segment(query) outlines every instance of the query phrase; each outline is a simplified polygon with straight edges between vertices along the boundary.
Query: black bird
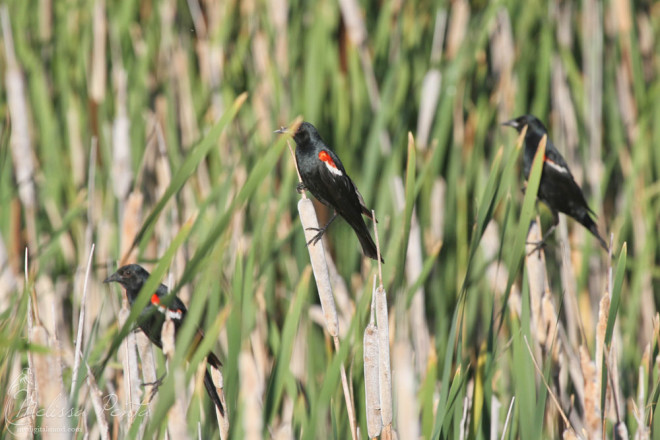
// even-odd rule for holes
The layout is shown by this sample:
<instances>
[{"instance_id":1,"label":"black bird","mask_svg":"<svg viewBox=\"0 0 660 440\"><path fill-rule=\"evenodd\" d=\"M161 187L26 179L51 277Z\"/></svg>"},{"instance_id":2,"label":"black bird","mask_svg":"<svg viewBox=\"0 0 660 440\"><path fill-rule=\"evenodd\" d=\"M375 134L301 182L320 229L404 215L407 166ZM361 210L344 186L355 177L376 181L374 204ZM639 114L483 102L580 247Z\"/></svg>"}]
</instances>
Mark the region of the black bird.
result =
<instances>
[{"instance_id":1,"label":"black bird","mask_svg":"<svg viewBox=\"0 0 660 440\"><path fill-rule=\"evenodd\" d=\"M608 246L604 239L599 234L597 226L592 218L596 215L589 207L581 189L575 181L566 162L549 138L547 138L542 173L537 197L550 208L553 214L553 224L542 239L541 245L547 236L555 229L559 221L558 211L571 216L583 225L597 238L604 249L608 252ZM533 160L542 137L547 134L547 130L541 121L533 115L524 115L503 123L514 128L520 133L526 125L528 127L525 136L525 148L523 154L523 168L525 179L529 178Z\"/></svg>"},{"instance_id":2,"label":"black bird","mask_svg":"<svg viewBox=\"0 0 660 440\"><path fill-rule=\"evenodd\" d=\"M354 230L361 244L365 256L377 260L377 249L363 218L363 214L374 221L371 211L366 205L356 186L347 174L338 156L326 145L313 125L308 122L302 122L293 136L297 146L295 153L296 160L302 183L298 185L298 191L309 190L320 202L334 210L333 216L323 228L318 229L318 233L307 244L314 243L320 240L326 230L334 220L338 214L342 216ZM282 134L287 130L285 128L275 131Z\"/></svg>"},{"instance_id":3,"label":"black bird","mask_svg":"<svg viewBox=\"0 0 660 440\"><path fill-rule=\"evenodd\" d=\"M142 330L151 342L162 349L161 331L167 315L173 321L175 328L175 335L183 323L187 310L182 301L176 296L168 297L168 288L161 283L151 297L150 303L144 308L137 320L138 327ZM149 273L142 267L136 264L130 264L120 268L114 273L104 280L104 283L117 282L125 289L131 308L144 284L149 277ZM222 415L224 415L224 409L208 369L206 369L204 379L204 384L208 394ZM209 352L207 359L208 364L215 369L219 370L222 365L215 353ZM197 346L201 341L204 335L201 329L198 329L193 341L193 347Z\"/></svg>"}]
</instances>

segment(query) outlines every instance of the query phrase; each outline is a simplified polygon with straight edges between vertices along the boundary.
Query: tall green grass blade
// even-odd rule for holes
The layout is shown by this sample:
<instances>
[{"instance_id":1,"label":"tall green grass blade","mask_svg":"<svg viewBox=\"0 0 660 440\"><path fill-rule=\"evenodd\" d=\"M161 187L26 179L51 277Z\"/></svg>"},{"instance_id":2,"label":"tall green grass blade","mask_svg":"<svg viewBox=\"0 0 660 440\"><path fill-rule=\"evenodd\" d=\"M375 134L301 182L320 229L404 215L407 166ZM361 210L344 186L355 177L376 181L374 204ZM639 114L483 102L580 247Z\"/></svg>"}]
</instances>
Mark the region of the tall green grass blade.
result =
<instances>
[{"instance_id":1,"label":"tall green grass blade","mask_svg":"<svg viewBox=\"0 0 660 440\"><path fill-rule=\"evenodd\" d=\"M203 139L193 148L185 159L183 163L174 175L170 184L151 212L145 220L140 230L136 235L132 248L140 242L140 254L143 253L149 238L152 234L157 220L167 203L183 186L190 177L194 171L209 153L212 148L217 145L217 140L225 129L228 124L232 121L247 98L247 93L243 93L237 97L231 106Z\"/></svg>"},{"instance_id":2,"label":"tall green grass blade","mask_svg":"<svg viewBox=\"0 0 660 440\"><path fill-rule=\"evenodd\" d=\"M525 251L525 245L530 223L533 217L536 200L542 172L547 136L541 140L536 152L526 187L520 218L516 231L514 239L514 244L508 259L509 277L505 291L505 295L500 315L501 317L498 332L501 328L503 323L506 309L511 288L522 262ZM524 137L522 134L519 138L519 149L522 144Z\"/></svg>"},{"instance_id":3,"label":"tall green grass blade","mask_svg":"<svg viewBox=\"0 0 660 440\"><path fill-rule=\"evenodd\" d=\"M303 272L296 290L295 296L292 300L289 312L282 328L282 342L268 389L267 398L265 404L265 413L267 422L271 422L280 403L284 391L285 375L289 373L290 369L290 360L293 349L293 345L299 325L302 311L308 292L311 273L311 266L307 266L309 267Z\"/></svg>"},{"instance_id":4,"label":"tall green grass blade","mask_svg":"<svg viewBox=\"0 0 660 440\"><path fill-rule=\"evenodd\" d=\"M275 165L286 144L285 137L281 137L274 146L268 149L257 162L252 169L244 185L225 212L213 223L210 231L204 239L202 243L188 263L182 276L181 283L189 282L196 272L198 266L216 244L220 236L225 232L236 209L242 206L254 193L259 185Z\"/></svg>"},{"instance_id":5,"label":"tall green grass blade","mask_svg":"<svg viewBox=\"0 0 660 440\"><path fill-rule=\"evenodd\" d=\"M624 243L621 250L617 264L616 271L613 282L604 343L603 359L596 359L596 362L600 362L602 366L601 387L601 417L604 421L605 405L605 401L607 396L608 378L609 372L607 355L611 350L612 337L621 298L621 292L625 274L625 270L627 258L627 243Z\"/></svg>"}]
</instances>

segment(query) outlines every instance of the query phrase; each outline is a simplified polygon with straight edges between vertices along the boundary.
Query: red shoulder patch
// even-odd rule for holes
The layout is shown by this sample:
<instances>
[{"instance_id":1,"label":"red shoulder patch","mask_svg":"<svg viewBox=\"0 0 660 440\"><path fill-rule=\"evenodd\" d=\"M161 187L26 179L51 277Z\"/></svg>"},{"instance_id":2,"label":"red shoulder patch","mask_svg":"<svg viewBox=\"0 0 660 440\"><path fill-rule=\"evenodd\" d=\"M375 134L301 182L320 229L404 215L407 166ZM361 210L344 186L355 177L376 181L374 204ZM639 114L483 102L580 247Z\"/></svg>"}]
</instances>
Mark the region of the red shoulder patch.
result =
<instances>
[{"instance_id":1,"label":"red shoulder patch","mask_svg":"<svg viewBox=\"0 0 660 440\"><path fill-rule=\"evenodd\" d=\"M337 167L332 158L328 152L324 150L321 150L318 155L319 159L324 162L328 165L331 166L336 169Z\"/></svg>"},{"instance_id":2,"label":"red shoulder patch","mask_svg":"<svg viewBox=\"0 0 660 440\"><path fill-rule=\"evenodd\" d=\"M155 305L159 305L160 301L158 295L155 293L154 293L151 298L151 303Z\"/></svg>"}]
</instances>

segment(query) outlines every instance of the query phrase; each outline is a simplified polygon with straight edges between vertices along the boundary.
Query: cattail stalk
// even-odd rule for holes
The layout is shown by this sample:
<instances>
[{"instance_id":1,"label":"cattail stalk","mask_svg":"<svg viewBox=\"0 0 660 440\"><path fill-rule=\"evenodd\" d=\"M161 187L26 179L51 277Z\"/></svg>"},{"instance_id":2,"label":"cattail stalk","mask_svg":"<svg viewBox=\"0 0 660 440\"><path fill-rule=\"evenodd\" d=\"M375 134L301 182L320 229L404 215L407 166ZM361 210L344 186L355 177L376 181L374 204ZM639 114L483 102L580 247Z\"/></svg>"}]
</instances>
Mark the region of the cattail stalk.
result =
<instances>
[{"instance_id":1,"label":"cattail stalk","mask_svg":"<svg viewBox=\"0 0 660 440\"><path fill-rule=\"evenodd\" d=\"M372 302L371 317L370 321L365 330L363 340L364 371L366 410L367 430L369 438L374 438L380 435L382 427L381 410L379 391L379 361L378 330L375 324L374 315L375 301Z\"/></svg>"},{"instance_id":2,"label":"cattail stalk","mask_svg":"<svg viewBox=\"0 0 660 440\"><path fill-rule=\"evenodd\" d=\"M135 336L135 332L130 332L123 342L118 354L122 361L124 376L123 375L124 385L124 405L128 419L128 425L132 424L137 411L140 406L140 398L141 394L137 360ZM130 313L130 310L126 301L118 315L119 329L123 327Z\"/></svg>"},{"instance_id":3,"label":"cattail stalk","mask_svg":"<svg viewBox=\"0 0 660 440\"><path fill-rule=\"evenodd\" d=\"M25 82L14 49L14 42L9 14L6 4L0 8L0 19L5 49L5 82L9 115L11 122L11 132L10 145L19 197L25 211L25 217L28 245L37 246L36 212L36 188L34 180L35 165L30 136L28 99L25 87Z\"/></svg>"},{"instance_id":4,"label":"cattail stalk","mask_svg":"<svg viewBox=\"0 0 660 440\"><path fill-rule=\"evenodd\" d=\"M247 440L257 440L262 438L263 425L262 427L263 414L261 402L263 390L263 382L259 370L250 350L244 349L239 356L239 373L242 385L240 394L243 405L243 420L244 438Z\"/></svg>"},{"instance_id":5,"label":"cattail stalk","mask_svg":"<svg viewBox=\"0 0 660 440\"><path fill-rule=\"evenodd\" d=\"M221 440L225 440L229 438L229 409L226 403L224 392L224 381L222 372L212 367L211 368L211 375L219 397L225 411L224 415L220 413L219 409L214 405L220 433Z\"/></svg>"},{"instance_id":6,"label":"cattail stalk","mask_svg":"<svg viewBox=\"0 0 660 440\"><path fill-rule=\"evenodd\" d=\"M311 244L307 246L321 304L326 324L326 329L332 338L336 353L340 350L338 318L323 245L323 239ZM298 210L307 243L316 235L314 230L319 228L317 216L311 200L307 198L303 192L303 196L298 203ZM353 440L357 440L357 424L354 406L345 368L342 362L340 370L342 384L348 415ZM301 122L296 120L293 130ZM302 181L296 164L299 180ZM293 150L289 144L289 151Z\"/></svg>"},{"instance_id":7,"label":"cattail stalk","mask_svg":"<svg viewBox=\"0 0 660 440\"><path fill-rule=\"evenodd\" d=\"M372 109L375 114L379 114L381 107L381 99L370 51L366 43L367 39L367 32L365 23L357 0L339 0L339 5L346 28L350 39L357 48L365 79L367 91ZM379 134L381 150L384 154L389 154L392 148L390 136L384 128Z\"/></svg>"},{"instance_id":8,"label":"cattail stalk","mask_svg":"<svg viewBox=\"0 0 660 440\"><path fill-rule=\"evenodd\" d=\"M155 390L155 385L158 379L153 352L153 345L144 332L140 331L135 333L136 346L139 357L144 384L142 399L142 406L148 406L149 414L153 414L155 407L156 400L152 399L152 395ZM147 426L148 421L148 417L144 417L141 423L139 431L141 436L143 436Z\"/></svg>"},{"instance_id":9,"label":"cattail stalk","mask_svg":"<svg viewBox=\"0 0 660 440\"><path fill-rule=\"evenodd\" d=\"M375 312L376 316L378 340L378 356L379 366L378 370L379 378L380 408L382 423L385 431L383 435L384 438L392 438L393 407L392 396L392 382L390 356L389 333L388 305L385 291L381 284L374 292Z\"/></svg>"},{"instance_id":10,"label":"cattail stalk","mask_svg":"<svg viewBox=\"0 0 660 440\"><path fill-rule=\"evenodd\" d=\"M168 430L171 438L179 439L185 439L189 438L185 416L186 414L186 405L184 392L176 394L174 403L168 412ZM169 363L174 355L175 347L175 327L174 323L168 315L162 327L161 336L163 348L163 353L166 357ZM167 374L172 374L175 382L175 386L177 390L185 390L184 380L184 376L182 371L178 369L169 369Z\"/></svg>"},{"instance_id":11,"label":"cattail stalk","mask_svg":"<svg viewBox=\"0 0 660 440\"><path fill-rule=\"evenodd\" d=\"M62 369L61 349L55 331L50 332L36 319L35 325L29 327L29 337L30 343L39 346L50 347L49 351L45 353L30 352L33 368L32 374L35 380L35 391L38 406L43 409L43 417L41 421L42 435L44 439L61 438L66 435L70 420L70 403L65 392ZM32 306L36 309L38 304L33 301ZM54 303L50 305L54 311Z\"/></svg>"},{"instance_id":12,"label":"cattail stalk","mask_svg":"<svg viewBox=\"0 0 660 440\"><path fill-rule=\"evenodd\" d=\"M316 282L320 300L326 323L326 328L329 334L333 337L338 336L338 319L328 270L325 258L323 240L319 240L318 242L309 244L308 247L312 268ZM303 228L305 232L305 240L308 241L314 238L319 226L312 200L303 197L298 203L298 209Z\"/></svg>"}]
</instances>

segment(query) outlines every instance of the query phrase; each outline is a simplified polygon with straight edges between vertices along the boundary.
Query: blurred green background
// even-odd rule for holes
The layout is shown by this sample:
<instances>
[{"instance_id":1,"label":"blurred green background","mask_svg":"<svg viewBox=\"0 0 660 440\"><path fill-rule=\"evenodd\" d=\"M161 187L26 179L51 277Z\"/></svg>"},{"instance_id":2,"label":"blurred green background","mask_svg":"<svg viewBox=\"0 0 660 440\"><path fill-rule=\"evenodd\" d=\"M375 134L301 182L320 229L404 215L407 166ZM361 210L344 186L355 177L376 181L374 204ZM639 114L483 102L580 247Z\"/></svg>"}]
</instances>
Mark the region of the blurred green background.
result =
<instances>
[{"instance_id":1,"label":"blurred green background","mask_svg":"<svg viewBox=\"0 0 660 440\"><path fill-rule=\"evenodd\" d=\"M660 96L658 38L660 10L657 3L625 1L415 1L159 0L133 1L7 0L0 3L0 293L1 331L0 390L7 390L39 344L28 344L28 297L51 338L59 339L64 388L69 390L87 262L94 244L84 323L83 360L96 366L116 337L121 295L100 282L122 262L135 261L156 272L164 283L176 289L202 327L216 336L215 350L221 354L232 437L348 438L350 431L339 380L339 362L347 366L362 438L366 436L362 344L376 264L363 258L355 235L343 220L332 224L325 243L338 273L334 285L340 312L341 350L335 353L323 326L303 233L295 210L297 176L284 138L272 133L298 116L313 123L338 156L379 220L378 232L384 256L383 281L390 303L390 338L393 355L394 427L400 438L555 438L569 427L583 439L625 424L630 435L655 435L655 405L659 395L657 367L660 203ZM614 242L612 263L585 228L565 217L546 249L547 294L537 311L529 286L539 274L522 262L528 221L537 211L545 228L551 219L547 209L521 211L524 187L515 132L498 124L526 112L543 120L598 217L599 230ZM189 435L217 433L218 428L203 394L177 383L195 397L186 414ZM95 434L101 429L85 396L89 391L84 383L70 402L87 410L68 422ZM601 296L611 295L610 329L603 361L598 323ZM121 363L112 361L98 380L103 393L121 392ZM170 400L163 390L162 411L149 420L149 434L164 433ZM126 436L131 423L109 415L111 435ZM553 331L544 339L538 314ZM316 204L321 223L332 213ZM157 352L158 371L165 371L163 357Z\"/></svg>"}]
</instances>

